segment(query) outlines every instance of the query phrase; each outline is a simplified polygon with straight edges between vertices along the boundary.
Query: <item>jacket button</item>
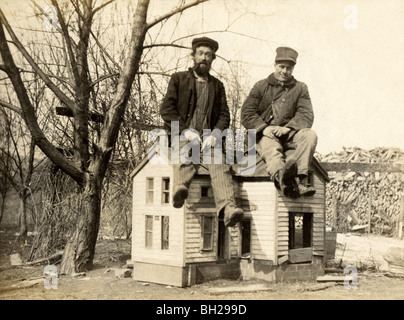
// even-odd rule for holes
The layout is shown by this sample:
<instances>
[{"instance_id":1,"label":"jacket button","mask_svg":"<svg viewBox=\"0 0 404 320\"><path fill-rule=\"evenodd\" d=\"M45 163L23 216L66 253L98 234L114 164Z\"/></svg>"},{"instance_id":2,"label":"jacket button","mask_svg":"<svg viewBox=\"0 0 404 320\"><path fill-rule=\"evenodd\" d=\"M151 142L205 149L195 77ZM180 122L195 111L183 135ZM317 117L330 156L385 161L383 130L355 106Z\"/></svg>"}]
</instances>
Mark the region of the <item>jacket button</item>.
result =
<instances>
[{"instance_id":1,"label":"jacket button","mask_svg":"<svg viewBox=\"0 0 404 320\"><path fill-rule=\"evenodd\" d=\"M285 98L282 98L282 102L285 102Z\"/></svg>"}]
</instances>

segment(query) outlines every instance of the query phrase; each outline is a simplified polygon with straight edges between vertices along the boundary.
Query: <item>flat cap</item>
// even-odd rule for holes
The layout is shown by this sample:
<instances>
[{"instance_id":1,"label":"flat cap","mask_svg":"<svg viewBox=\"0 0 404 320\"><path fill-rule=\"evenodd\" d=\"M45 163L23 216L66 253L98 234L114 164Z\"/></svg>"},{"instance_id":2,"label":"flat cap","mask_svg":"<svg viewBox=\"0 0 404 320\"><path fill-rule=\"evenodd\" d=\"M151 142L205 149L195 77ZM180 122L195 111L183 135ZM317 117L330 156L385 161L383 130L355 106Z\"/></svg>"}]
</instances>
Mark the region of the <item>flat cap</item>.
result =
<instances>
[{"instance_id":1,"label":"flat cap","mask_svg":"<svg viewBox=\"0 0 404 320\"><path fill-rule=\"evenodd\" d=\"M275 61L291 61L295 64L296 64L298 55L298 52L295 50L291 48L287 47L278 47L276 50L277 55L276 56Z\"/></svg>"},{"instance_id":2,"label":"flat cap","mask_svg":"<svg viewBox=\"0 0 404 320\"><path fill-rule=\"evenodd\" d=\"M219 46L218 42L210 38L206 37L200 37L202 38L197 38L193 39L192 44L192 49L194 49L197 47L204 45L209 47L215 52L218 50Z\"/></svg>"}]
</instances>

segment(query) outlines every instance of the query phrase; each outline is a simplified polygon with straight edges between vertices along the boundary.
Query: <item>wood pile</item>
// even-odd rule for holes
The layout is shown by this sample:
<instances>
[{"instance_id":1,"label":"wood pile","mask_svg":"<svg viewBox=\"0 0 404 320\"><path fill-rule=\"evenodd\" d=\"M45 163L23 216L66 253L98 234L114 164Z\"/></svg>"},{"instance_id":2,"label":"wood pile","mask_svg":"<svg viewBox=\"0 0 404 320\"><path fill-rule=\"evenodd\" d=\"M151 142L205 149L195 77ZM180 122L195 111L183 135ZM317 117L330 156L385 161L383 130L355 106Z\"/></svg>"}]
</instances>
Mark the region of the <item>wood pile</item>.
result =
<instances>
[{"instance_id":1,"label":"wood pile","mask_svg":"<svg viewBox=\"0 0 404 320\"><path fill-rule=\"evenodd\" d=\"M353 226L365 226L369 224L372 232L393 236L397 235L397 225L400 214L400 200L403 195L404 183L404 176L403 172L391 170L391 172L367 171L350 171L328 172L330 181L327 185L326 204L327 226L336 226L336 230L342 232L351 231ZM315 156L320 163L343 162L379 164L391 164L391 168L404 167L404 152L396 148L376 148L369 151L354 147L352 148L345 148L340 152L333 152L324 156L317 153Z\"/></svg>"}]
</instances>

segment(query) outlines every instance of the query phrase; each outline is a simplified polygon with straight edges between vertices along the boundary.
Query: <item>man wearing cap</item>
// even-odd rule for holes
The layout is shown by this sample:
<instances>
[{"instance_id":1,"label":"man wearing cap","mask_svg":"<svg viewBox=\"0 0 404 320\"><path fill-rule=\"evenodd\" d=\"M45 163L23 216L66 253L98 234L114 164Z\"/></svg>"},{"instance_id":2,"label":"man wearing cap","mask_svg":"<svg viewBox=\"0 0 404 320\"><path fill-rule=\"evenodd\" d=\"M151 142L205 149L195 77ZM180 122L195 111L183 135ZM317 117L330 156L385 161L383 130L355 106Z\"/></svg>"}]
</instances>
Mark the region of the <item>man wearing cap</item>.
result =
<instances>
[{"instance_id":1,"label":"man wearing cap","mask_svg":"<svg viewBox=\"0 0 404 320\"><path fill-rule=\"evenodd\" d=\"M252 89L241 110L241 122L246 129L255 129L257 133L257 140L256 149L266 163L266 168L272 180L285 196L296 198L300 196L311 196L315 194L315 188L307 185L308 172L317 143L317 134L311 129L314 117L311 101L308 90L307 85L295 79L292 75L298 54L294 49L287 47L279 47L276 51L276 55L273 73L267 78L257 82Z\"/></svg>"},{"instance_id":2,"label":"man wearing cap","mask_svg":"<svg viewBox=\"0 0 404 320\"><path fill-rule=\"evenodd\" d=\"M201 137L204 129L217 130L223 131L229 127L230 115L227 104L225 91L223 83L209 73L213 61L219 46L216 41L207 37L202 37L192 40L192 57L195 65L187 71L174 73L169 82L167 91L160 112L165 124L165 129L170 133L173 120L179 122L179 130L187 141L179 141L179 150L187 143L201 143ZM218 214L224 211L224 222L226 227L234 227L243 217L243 210L237 207L234 195L230 165L225 164L223 154L220 161L214 161L210 164L203 163L204 167L208 169L210 175L214 198ZM173 164L174 170L174 177L173 206L179 208L183 206L185 200L188 196L188 191L191 181L197 170L198 164L190 163ZM220 139L212 135L203 139L202 149L209 148L221 143Z\"/></svg>"}]
</instances>

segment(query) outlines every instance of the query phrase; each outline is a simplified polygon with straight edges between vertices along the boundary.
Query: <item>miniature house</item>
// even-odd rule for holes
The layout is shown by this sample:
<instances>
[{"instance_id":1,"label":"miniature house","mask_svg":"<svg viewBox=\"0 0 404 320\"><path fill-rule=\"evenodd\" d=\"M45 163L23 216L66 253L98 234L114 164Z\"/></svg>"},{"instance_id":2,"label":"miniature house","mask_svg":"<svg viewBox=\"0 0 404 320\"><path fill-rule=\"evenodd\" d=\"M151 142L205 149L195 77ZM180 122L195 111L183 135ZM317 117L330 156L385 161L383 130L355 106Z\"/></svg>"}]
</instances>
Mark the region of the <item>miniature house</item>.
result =
<instances>
[{"instance_id":1,"label":"miniature house","mask_svg":"<svg viewBox=\"0 0 404 320\"><path fill-rule=\"evenodd\" d=\"M313 197L293 199L282 196L270 180L262 160L258 155L255 172L250 175L234 174L233 180L238 204L244 211L244 221L231 228L224 228L223 217L217 216L208 172L201 165L191 184L188 198L182 208L177 209L172 206L173 178L173 167L166 161L150 161L151 157L144 159L131 174L133 181L132 258L133 266L133 276L135 280L183 287L218 278L246 279L260 279L269 281L312 280L324 273L325 251L325 185L328 180L327 174L314 158L309 180L316 189L316 193ZM160 157L156 152L152 157Z\"/></svg>"}]
</instances>

